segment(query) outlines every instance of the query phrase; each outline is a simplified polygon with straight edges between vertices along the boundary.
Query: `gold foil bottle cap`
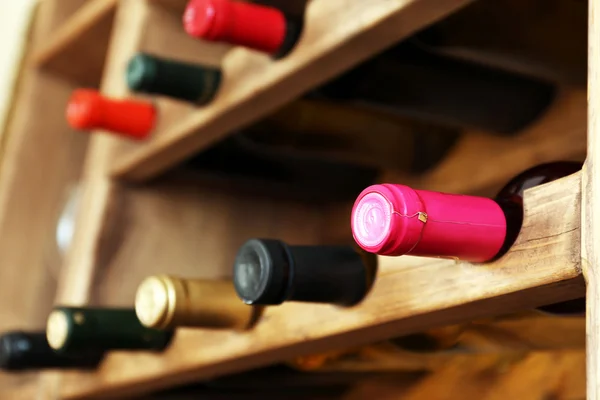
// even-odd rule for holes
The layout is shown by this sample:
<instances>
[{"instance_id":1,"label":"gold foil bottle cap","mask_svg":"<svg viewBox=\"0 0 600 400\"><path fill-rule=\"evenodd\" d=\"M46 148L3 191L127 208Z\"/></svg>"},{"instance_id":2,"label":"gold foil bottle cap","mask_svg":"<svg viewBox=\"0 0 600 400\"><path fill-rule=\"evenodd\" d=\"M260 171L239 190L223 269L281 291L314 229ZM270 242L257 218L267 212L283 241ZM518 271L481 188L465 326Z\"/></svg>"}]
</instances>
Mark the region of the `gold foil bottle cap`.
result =
<instances>
[{"instance_id":1,"label":"gold foil bottle cap","mask_svg":"<svg viewBox=\"0 0 600 400\"><path fill-rule=\"evenodd\" d=\"M59 310L55 310L50 313L47 321L46 334L49 345L54 349L59 349L63 347L68 337L69 331L69 323L67 315L63 311Z\"/></svg>"},{"instance_id":2,"label":"gold foil bottle cap","mask_svg":"<svg viewBox=\"0 0 600 400\"><path fill-rule=\"evenodd\" d=\"M232 282L220 280L186 279L164 275L147 277L139 286L136 294L135 305L136 313L140 322L147 327L159 329L171 329L177 327L196 327L211 328L244 329L251 325L256 319L259 313L258 308L245 305L237 296Z\"/></svg>"},{"instance_id":3,"label":"gold foil bottle cap","mask_svg":"<svg viewBox=\"0 0 600 400\"><path fill-rule=\"evenodd\" d=\"M151 276L145 279L139 286L136 294L135 303L135 308L138 318L143 325L151 328L166 329L172 321L175 311L177 301L176 284L175 280L167 276L160 275L158 276Z\"/></svg>"}]
</instances>

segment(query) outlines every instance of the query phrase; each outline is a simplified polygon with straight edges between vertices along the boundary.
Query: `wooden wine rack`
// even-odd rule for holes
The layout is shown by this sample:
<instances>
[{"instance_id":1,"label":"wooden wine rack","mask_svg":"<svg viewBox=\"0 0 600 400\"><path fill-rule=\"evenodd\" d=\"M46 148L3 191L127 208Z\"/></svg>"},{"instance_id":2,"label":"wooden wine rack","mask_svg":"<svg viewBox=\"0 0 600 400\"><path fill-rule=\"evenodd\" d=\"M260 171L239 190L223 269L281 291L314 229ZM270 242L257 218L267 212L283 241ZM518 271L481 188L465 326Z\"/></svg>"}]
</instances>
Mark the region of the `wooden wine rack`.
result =
<instances>
[{"instance_id":1,"label":"wooden wine rack","mask_svg":"<svg viewBox=\"0 0 600 400\"><path fill-rule=\"evenodd\" d=\"M258 197L241 199L233 193L203 190L204 180L172 171L178 163L233 131L260 119L280 106L426 26L469 4L469 0L312 0L307 5L305 30L293 53L279 61L249 50L191 40L182 30L180 20L185 0L42 0L34 17L30 48L19 83L0 172L0 279L2 300L23 299L1 328L42 328L52 303L132 306L136 285L147 275L164 272L204 278L228 277L234 250L249 237L274 236L293 243L318 244L347 239L349 204L318 206ZM600 162L592 162L599 151L596 107L600 107L597 42L600 16L595 0L590 0L590 76L588 89L564 88L552 108L540 121L515 138L499 138L468 131L451 155L433 171L415 179L387 170L380 179L436 190L488 194L512 176L533 165L559 159L585 159L587 164L581 173L526 191L525 218L521 235L509 253L494 263L479 265L438 259L381 257L377 282L364 303L348 310L326 305L287 304L270 308L255 329L245 333L180 329L172 346L163 354L111 353L96 372L30 374L16 378L0 376L0 398L82 399L131 396L170 386L257 367L311 353L365 344L441 325L497 315L584 296L587 282L587 398L600 399L595 372L600 368L600 302L595 271L599 264L594 238L600 238L600 205L593 195L600 181ZM150 140L135 144L101 133L89 137L70 130L64 119L64 106L71 91L78 86L100 87L109 97L129 96L123 77L127 60L139 50L193 62L223 66L225 82L213 103L200 109L169 99L157 99L161 121ZM80 182L82 194L72 247L63 258L52 248L54 228L68 188ZM30 274L25 288L13 284L24 272Z\"/></svg>"}]
</instances>

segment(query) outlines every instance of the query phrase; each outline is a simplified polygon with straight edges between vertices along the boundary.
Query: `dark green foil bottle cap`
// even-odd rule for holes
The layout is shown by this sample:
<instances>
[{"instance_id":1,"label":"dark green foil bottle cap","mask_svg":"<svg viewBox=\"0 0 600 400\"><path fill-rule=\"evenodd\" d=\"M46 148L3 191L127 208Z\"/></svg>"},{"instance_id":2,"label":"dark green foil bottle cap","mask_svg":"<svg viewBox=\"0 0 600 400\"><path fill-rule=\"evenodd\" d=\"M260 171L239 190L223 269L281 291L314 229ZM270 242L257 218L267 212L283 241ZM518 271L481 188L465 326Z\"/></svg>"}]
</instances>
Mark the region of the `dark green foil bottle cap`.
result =
<instances>
[{"instance_id":1,"label":"dark green foil bottle cap","mask_svg":"<svg viewBox=\"0 0 600 400\"><path fill-rule=\"evenodd\" d=\"M217 68L186 63L164 59L144 53L137 53L130 61L127 67L126 80L130 90L138 92L165 96L180 100L191 102L200 105L206 104L213 99L219 88L221 81L221 71Z\"/></svg>"},{"instance_id":2,"label":"dark green foil bottle cap","mask_svg":"<svg viewBox=\"0 0 600 400\"><path fill-rule=\"evenodd\" d=\"M148 328L142 325L138 319L134 309L108 308L92 308L56 307L51 313L48 319L46 332L48 343L57 353L71 354L86 351L135 350L160 351L167 347L172 337L173 332Z\"/></svg>"},{"instance_id":3,"label":"dark green foil bottle cap","mask_svg":"<svg viewBox=\"0 0 600 400\"><path fill-rule=\"evenodd\" d=\"M99 364L103 356L103 353L98 353L86 352L71 356L56 353L49 345L47 341L45 332L33 332L14 331L3 333L0 337L0 369L6 371L21 371L47 369L93 369Z\"/></svg>"}]
</instances>

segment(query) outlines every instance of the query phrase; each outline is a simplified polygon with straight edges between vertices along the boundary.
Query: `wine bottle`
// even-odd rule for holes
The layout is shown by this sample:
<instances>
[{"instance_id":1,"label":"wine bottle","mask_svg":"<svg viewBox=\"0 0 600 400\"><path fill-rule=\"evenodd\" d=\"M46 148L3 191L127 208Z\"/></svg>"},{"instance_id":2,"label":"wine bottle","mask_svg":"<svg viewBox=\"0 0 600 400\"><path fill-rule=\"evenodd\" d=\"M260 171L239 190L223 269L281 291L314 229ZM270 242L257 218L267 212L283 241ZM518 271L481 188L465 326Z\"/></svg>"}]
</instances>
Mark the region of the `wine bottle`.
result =
<instances>
[{"instance_id":1,"label":"wine bottle","mask_svg":"<svg viewBox=\"0 0 600 400\"><path fill-rule=\"evenodd\" d=\"M141 323L146 327L160 329L172 329L176 327L193 327L214 328L245 329L251 326L256 320L260 312L259 308L246 305L239 301L231 281L216 281L197 279L183 279L171 276L158 275L146 278L138 287L135 303L135 311Z\"/></svg>"},{"instance_id":2,"label":"wine bottle","mask_svg":"<svg viewBox=\"0 0 600 400\"><path fill-rule=\"evenodd\" d=\"M239 1L225 0L191 0L186 7L183 18L184 29L190 36L204 40L228 43L249 48L269 54L276 58L280 58L288 54L297 42L302 30L302 17L286 14L277 8L268 6Z\"/></svg>"},{"instance_id":3,"label":"wine bottle","mask_svg":"<svg viewBox=\"0 0 600 400\"><path fill-rule=\"evenodd\" d=\"M394 184L383 184L366 187L358 197L352 210L351 223L353 236L357 244L365 251L388 256L412 255L417 256L445 257L474 262L487 262L498 258L507 252L515 241L520 231L523 219L523 194L526 189L558 179L581 170L581 164L576 162L554 162L529 169L511 180L494 199L472 196L451 194L413 189L407 186ZM541 308L549 312L564 313L577 313L585 300L581 299Z\"/></svg>"},{"instance_id":4,"label":"wine bottle","mask_svg":"<svg viewBox=\"0 0 600 400\"><path fill-rule=\"evenodd\" d=\"M88 351L77 354L69 355L56 353L49 345L46 336L46 332L35 332L13 331L4 333L0 338L0 369L6 371L19 371L49 369L92 369L96 367L103 357L104 352L92 352Z\"/></svg>"},{"instance_id":5,"label":"wine bottle","mask_svg":"<svg viewBox=\"0 0 600 400\"><path fill-rule=\"evenodd\" d=\"M262 120L246 128L242 132L245 137L256 145L284 156L296 157L303 156L399 171L416 175L424 173L434 167L446 157L461 137L458 130L390 115L385 113L345 105L328 101L311 100L303 99L287 104Z\"/></svg>"},{"instance_id":6,"label":"wine bottle","mask_svg":"<svg viewBox=\"0 0 600 400\"><path fill-rule=\"evenodd\" d=\"M237 294L246 304L269 305L278 305L285 301L292 301L334 304L344 306L353 306L365 297L372 285L376 271L376 259L370 254L358 251L349 246L291 246L279 240L265 239L251 239L241 246L237 253L234 263L234 284Z\"/></svg>"},{"instance_id":7,"label":"wine bottle","mask_svg":"<svg viewBox=\"0 0 600 400\"><path fill-rule=\"evenodd\" d=\"M312 97L323 97L386 110L403 116L426 120L443 125L481 129L486 132L507 135L519 132L543 114L555 97L556 89L552 83L539 79L488 67L484 65L438 54L419 45L413 41L405 41L329 82L312 93Z\"/></svg>"},{"instance_id":8,"label":"wine bottle","mask_svg":"<svg viewBox=\"0 0 600 400\"><path fill-rule=\"evenodd\" d=\"M390 184L372 185L361 192L354 205L351 219L352 233L357 244L366 251L382 255L393 256L403 255L445 257L474 262L484 262L492 260L504 254L516 240L522 224L523 214L522 204L524 191L529 188L552 181L579 171L582 164L575 162L554 162L529 169L511 180L494 199L472 196L451 194L413 189L404 185Z\"/></svg>"},{"instance_id":9,"label":"wine bottle","mask_svg":"<svg viewBox=\"0 0 600 400\"><path fill-rule=\"evenodd\" d=\"M427 46L439 53L477 62L485 63L508 70L523 72L572 86L576 85L581 86L586 84L587 72L587 1L553 0L533 0L525 2L518 0L497 0L491 1L473 2L429 27L417 33L416 38L420 44Z\"/></svg>"},{"instance_id":10,"label":"wine bottle","mask_svg":"<svg viewBox=\"0 0 600 400\"><path fill-rule=\"evenodd\" d=\"M222 77L220 69L207 66L203 66L162 58L144 53L138 53L129 61L126 72L126 81L130 90L143 93L156 94L190 102L200 105L204 105L210 102L217 93L221 83Z\"/></svg>"},{"instance_id":11,"label":"wine bottle","mask_svg":"<svg viewBox=\"0 0 600 400\"><path fill-rule=\"evenodd\" d=\"M66 119L74 129L83 130L105 130L137 140L147 139L155 124L156 116L156 110L153 104L137 100L110 99L91 89L78 89L73 92L66 109Z\"/></svg>"},{"instance_id":12,"label":"wine bottle","mask_svg":"<svg viewBox=\"0 0 600 400\"><path fill-rule=\"evenodd\" d=\"M379 172L375 168L313 157L301 153L283 154L276 149L256 143L242 134L234 134L198 154L183 165L181 171L191 174L196 180L202 181L204 186L230 191L235 187L235 196L245 195L316 203L324 203L351 200L363 189L362 183L373 184ZM335 188L331 188L331 181L336 182Z\"/></svg>"},{"instance_id":13,"label":"wine bottle","mask_svg":"<svg viewBox=\"0 0 600 400\"><path fill-rule=\"evenodd\" d=\"M388 168L414 173L423 172L441 160L458 140L458 130L434 125L426 122L415 121L371 110L343 105L328 101L303 99L286 104L265 118L244 129L241 134L264 149L281 153L281 157L303 155ZM219 70L199 65L195 65L160 58L149 54L139 53L130 60L126 80L132 91L161 95L198 104L208 101L216 94L220 77Z\"/></svg>"},{"instance_id":14,"label":"wine bottle","mask_svg":"<svg viewBox=\"0 0 600 400\"><path fill-rule=\"evenodd\" d=\"M48 342L53 349L60 354L77 354L83 351L91 351L100 352L114 350L133 350L162 351L167 347L173 337L173 332L147 328L141 324L137 317L134 309L118 308L90 308L68 307L56 307L48 316L46 333Z\"/></svg>"}]
</instances>

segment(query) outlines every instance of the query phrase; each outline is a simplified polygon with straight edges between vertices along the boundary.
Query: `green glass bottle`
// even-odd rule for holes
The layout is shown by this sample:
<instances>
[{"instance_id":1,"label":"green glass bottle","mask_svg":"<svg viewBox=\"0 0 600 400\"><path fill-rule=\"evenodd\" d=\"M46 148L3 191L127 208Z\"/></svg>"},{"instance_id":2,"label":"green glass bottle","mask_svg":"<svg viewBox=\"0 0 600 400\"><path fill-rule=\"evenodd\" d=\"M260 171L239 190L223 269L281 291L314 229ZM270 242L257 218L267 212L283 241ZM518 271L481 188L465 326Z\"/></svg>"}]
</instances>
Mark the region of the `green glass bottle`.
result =
<instances>
[{"instance_id":1,"label":"green glass bottle","mask_svg":"<svg viewBox=\"0 0 600 400\"><path fill-rule=\"evenodd\" d=\"M46 333L49 345L58 353L71 354L83 351L136 350L159 351L164 350L168 345L173 335L172 331L164 331L148 328L142 325L138 319L134 309L118 308L96 308L56 307L48 317Z\"/></svg>"},{"instance_id":2,"label":"green glass bottle","mask_svg":"<svg viewBox=\"0 0 600 400\"><path fill-rule=\"evenodd\" d=\"M75 354L60 354L56 352L49 346L46 336L46 332L28 331L11 331L0 334L0 371L13 372L52 369L60 370L69 369L95 369L102 359L104 354L103 352L86 351Z\"/></svg>"},{"instance_id":3,"label":"green glass bottle","mask_svg":"<svg viewBox=\"0 0 600 400\"><path fill-rule=\"evenodd\" d=\"M165 96L202 105L209 103L217 93L221 82L221 69L191 64L174 60L168 60L144 53L138 53L129 62L126 73L126 81L130 90L138 92Z\"/></svg>"}]
</instances>

